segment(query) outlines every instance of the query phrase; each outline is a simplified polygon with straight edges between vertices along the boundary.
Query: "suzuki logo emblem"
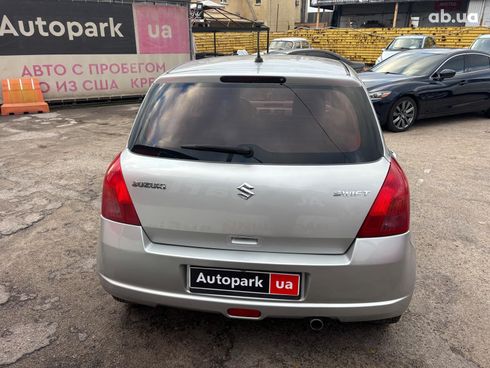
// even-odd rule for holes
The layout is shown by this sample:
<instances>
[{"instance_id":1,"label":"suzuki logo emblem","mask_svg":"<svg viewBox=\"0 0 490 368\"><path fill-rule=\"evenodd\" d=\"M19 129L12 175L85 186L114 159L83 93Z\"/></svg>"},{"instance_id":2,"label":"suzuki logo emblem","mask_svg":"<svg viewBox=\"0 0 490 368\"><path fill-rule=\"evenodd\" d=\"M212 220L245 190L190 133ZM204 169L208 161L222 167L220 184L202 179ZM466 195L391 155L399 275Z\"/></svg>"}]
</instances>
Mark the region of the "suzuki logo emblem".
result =
<instances>
[{"instance_id":1,"label":"suzuki logo emblem","mask_svg":"<svg viewBox=\"0 0 490 368\"><path fill-rule=\"evenodd\" d=\"M241 198L245 200L247 200L256 194L251 190L255 188L251 185L245 182L237 188L239 192L239 193L236 194Z\"/></svg>"}]
</instances>

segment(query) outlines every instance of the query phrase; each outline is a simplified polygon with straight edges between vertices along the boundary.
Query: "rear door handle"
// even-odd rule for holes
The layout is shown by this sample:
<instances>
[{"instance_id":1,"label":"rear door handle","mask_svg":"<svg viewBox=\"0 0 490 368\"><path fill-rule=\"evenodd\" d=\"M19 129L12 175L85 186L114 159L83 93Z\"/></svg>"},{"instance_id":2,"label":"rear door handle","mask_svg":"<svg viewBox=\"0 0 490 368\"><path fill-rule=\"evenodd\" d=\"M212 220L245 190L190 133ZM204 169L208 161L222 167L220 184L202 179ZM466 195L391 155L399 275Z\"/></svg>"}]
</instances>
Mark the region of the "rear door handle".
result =
<instances>
[{"instance_id":1,"label":"rear door handle","mask_svg":"<svg viewBox=\"0 0 490 368\"><path fill-rule=\"evenodd\" d=\"M459 84L460 85L464 85L468 83L468 81L466 80L462 80L464 81L460 81Z\"/></svg>"}]
</instances>

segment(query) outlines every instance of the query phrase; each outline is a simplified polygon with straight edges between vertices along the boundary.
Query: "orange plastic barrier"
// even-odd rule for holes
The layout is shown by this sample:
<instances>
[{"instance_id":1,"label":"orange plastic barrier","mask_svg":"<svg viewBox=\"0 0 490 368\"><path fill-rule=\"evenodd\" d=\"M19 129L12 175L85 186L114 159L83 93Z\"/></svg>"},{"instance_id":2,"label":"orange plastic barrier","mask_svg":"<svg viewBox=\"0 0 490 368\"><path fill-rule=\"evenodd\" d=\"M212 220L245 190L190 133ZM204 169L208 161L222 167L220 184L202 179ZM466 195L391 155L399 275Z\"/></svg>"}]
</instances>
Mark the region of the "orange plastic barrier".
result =
<instances>
[{"instance_id":1,"label":"orange plastic barrier","mask_svg":"<svg viewBox=\"0 0 490 368\"><path fill-rule=\"evenodd\" d=\"M8 115L32 113L38 113L49 112L49 105L45 102L40 88L39 81L35 78L18 78L14 79L10 79L2 80L2 92L4 104L1 107L1 115Z\"/></svg>"}]
</instances>

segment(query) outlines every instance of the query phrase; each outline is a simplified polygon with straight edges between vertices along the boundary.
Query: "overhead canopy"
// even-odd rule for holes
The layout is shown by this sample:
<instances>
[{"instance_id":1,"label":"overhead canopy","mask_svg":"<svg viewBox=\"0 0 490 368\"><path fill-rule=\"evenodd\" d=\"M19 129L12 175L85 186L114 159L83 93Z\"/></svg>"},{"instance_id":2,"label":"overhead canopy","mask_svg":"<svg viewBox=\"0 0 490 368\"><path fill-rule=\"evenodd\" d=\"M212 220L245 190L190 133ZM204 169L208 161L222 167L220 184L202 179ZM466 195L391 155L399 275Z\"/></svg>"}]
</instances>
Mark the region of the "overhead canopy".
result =
<instances>
[{"instance_id":1,"label":"overhead canopy","mask_svg":"<svg viewBox=\"0 0 490 368\"><path fill-rule=\"evenodd\" d=\"M196 33L201 32L237 32L264 31L268 31L269 27L265 26L262 22L255 21L230 12L224 9L224 6L209 0L201 0L203 1L192 2L190 8L190 16L192 28L192 32Z\"/></svg>"}]
</instances>

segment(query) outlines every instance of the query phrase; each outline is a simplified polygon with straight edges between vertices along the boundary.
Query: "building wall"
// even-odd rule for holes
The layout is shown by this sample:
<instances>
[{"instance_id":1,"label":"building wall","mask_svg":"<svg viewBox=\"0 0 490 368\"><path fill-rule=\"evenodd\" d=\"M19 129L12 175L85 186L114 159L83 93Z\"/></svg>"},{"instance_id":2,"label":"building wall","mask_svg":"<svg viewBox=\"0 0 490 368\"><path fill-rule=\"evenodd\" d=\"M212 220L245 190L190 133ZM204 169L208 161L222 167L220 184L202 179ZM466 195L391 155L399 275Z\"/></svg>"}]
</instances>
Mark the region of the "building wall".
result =
<instances>
[{"instance_id":1,"label":"building wall","mask_svg":"<svg viewBox=\"0 0 490 368\"><path fill-rule=\"evenodd\" d=\"M461 27L469 24L463 22L452 22L452 20L459 20L457 13L462 17L468 10L468 0L458 0L460 1L447 2L451 4L446 6L444 2L436 1L400 2L399 5L396 27L405 27L410 26L410 17L419 17L419 27L440 27L457 26ZM392 2L384 4L365 4L347 5L341 6L341 15L339 27L351 27L356 28L361 26L363 22L370 20L376 20L388 27L392 27L394 17L395 3ZM450 16L451 21L447 22L443 18ZM442 15L440 10L447 14ZM435 17L429 17L432 13ZM478 24L472 24L472 26L478 26Z\"/></svg>"},{"instance_id":2,"label":"building wall","mask_svg":"<svg viewBox=\"0 0 490 368\"><path fill-rule=\"evenodd\" d=\"M486 26L490 26L490 0L470 0L468 8L468 13L478 13L479 21L478 25ZM471 24L471 22L467 22L466 26L475 26L475 24Z\"/></svg>"},{"instance_id":3,"label":"building wall","mask_svg":"<svg viewBox=\"0 0 490 368\"><path fill-rule=\"evenodd\" d=\"M226 10L252 20L256 20L256 17L254 15L252 2L255 0L218 0L220 1L215 0L215 2L224 5Z\"/></svg>"},{"instance_id":4,"label":"building wall","mask_svg":"<svg viewBox=\"0 0 490 368\"><path fill-rule=\"evenodd\" d=\"M345 28L351 27L356 28L360 27L365 22L371 20L375 20L383 24L388 27L391 27L393 22L393 18L395 3L388 3L386 4L369 4L347 5L342 6L340 22L339 26ZM406 15L409 5L408 3L399 3L399 11L397 21L397 26L407 26L407 19Z\"/></svg>"},{"instance_id":5,"label":"building wall","mask_svg":"<svg viewBox=\"0 0 490 368\"><path fill-rule=\"evenodd\" d=\"M485 6L483 15L482 20L482 26L490 27L490 1L487 0Z\"/></svg>"},{"instance_id":6,"label":"building wall","mask_svg":"<svg viewBox=\"0 0 490 368\"><path fill-rule=\"evenodd\" d=\"M264 21L270 27L272 31L284 31L294 28L295 22L300 22L300 13L301 9L300 5L300 1L292 0L261 0L261 5L254 5L257 14L257 18ZM256 0L253 0L255 4Z\"/></svg>"},{"instance_id":7,"label":"building wall","mask_svg":"<svg viewBox=\"0 0 490 368\"><path fill-rule=\"evenodd\" d=\"M301 17L301 2L309 0L224 0L220 0L220 3L225 5L226 10L240 15L249 19L262 21L274 31L286 31L294 28L295 22L299 22Z\"/></svg>"}]
</instances>

